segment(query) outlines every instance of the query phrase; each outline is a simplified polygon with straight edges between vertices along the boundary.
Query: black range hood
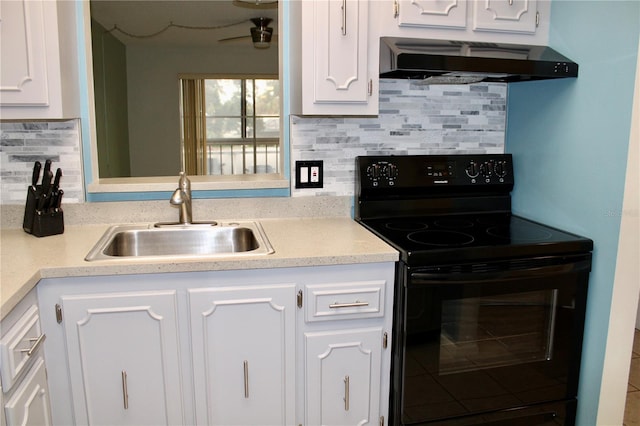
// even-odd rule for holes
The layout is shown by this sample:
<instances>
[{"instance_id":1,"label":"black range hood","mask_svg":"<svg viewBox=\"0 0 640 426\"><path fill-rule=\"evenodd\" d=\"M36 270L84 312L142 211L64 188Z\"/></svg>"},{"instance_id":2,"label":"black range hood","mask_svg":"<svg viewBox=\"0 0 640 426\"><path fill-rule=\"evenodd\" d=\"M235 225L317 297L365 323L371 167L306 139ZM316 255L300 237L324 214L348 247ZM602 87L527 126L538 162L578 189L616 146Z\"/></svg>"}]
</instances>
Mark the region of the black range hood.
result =
<instances>
[{"instance_id":1,"label":"black range hood","mask_svg":"<svg viewBox=\"0 0 640 426\"><path fill-rule=\"evenodd\" d=\"M407 78L423 80L425 84L465 84L483 81L490 82L513 82L572 77L578 76L578 64L549 47L514 44L402 38L382 37L380 49L380 78Z\"/></svg>"}]
</instances>

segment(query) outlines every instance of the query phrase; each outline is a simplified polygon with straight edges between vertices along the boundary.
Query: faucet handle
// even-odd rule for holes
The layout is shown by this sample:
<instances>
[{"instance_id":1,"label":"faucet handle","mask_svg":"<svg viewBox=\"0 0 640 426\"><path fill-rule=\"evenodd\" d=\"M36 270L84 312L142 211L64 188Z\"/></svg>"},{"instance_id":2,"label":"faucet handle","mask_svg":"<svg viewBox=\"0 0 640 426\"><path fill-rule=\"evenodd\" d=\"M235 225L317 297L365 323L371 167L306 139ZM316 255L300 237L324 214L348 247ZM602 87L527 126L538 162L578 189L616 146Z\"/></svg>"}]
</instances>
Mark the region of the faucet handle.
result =
<instances>
[{"instance_id":1,"label":"faucet handle","mask_svg":"<svg viewBox=\"0 0 640 426\"><path fill-rule=\"evenodd\" d=\"M191 190L191 183L189 179L183 171L182 170L179 174L179 188L186 192Z\"/></svg>"}]
</instances>

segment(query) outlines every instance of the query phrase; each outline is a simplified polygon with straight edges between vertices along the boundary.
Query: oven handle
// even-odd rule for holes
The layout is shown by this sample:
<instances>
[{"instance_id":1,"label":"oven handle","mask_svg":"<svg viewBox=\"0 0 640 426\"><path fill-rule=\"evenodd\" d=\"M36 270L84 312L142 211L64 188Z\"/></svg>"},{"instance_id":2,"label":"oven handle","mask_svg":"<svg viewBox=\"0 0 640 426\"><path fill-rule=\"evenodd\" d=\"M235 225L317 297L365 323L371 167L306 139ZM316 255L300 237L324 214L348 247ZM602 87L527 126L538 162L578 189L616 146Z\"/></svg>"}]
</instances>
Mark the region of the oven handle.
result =
<instances>
[{"instance_id":1,"label":"oven handle","mask_svg":"<svg viewBox=\"0 0 640 426\"><path fill-rule=\"evenodd\" d=\"M456 273L458 272L441 273L421 272L417 271L410 274L410 279L412 284L430 284L435 281L444 281L460 283L472 283L476 284L489 281L504 281L525 278L542 278L549 276L585 271L589 271L591 267L590 257L582 260L556 265L513 270L507 270L491 272L475 272Z\"/></svg>"}]
</instances>

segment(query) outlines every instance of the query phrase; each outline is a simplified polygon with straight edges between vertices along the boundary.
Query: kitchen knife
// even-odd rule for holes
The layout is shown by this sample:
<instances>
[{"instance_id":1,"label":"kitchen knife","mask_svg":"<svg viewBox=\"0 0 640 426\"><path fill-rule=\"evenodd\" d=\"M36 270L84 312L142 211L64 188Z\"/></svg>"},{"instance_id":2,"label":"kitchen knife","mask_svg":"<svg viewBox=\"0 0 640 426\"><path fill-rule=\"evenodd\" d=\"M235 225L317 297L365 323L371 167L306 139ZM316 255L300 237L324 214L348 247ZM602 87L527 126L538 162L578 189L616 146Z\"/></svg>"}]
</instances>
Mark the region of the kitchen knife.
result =
<instances>
[{"instance_id":1,"label":"kitchen knife","mask_svg":"<svg viewBox=\"0 0 640 426\"><path fill-rule=\"evenodd\" d=\"M53 173L49 170L47 170L47 165L45 162L45 172L43 173L43 177L40 197L37 208L41 211L49 207L49 203L51 196L52 190L51 181L53 177ZM50 169L50 162L49 167Z\"/></svg>"},{"instance_id":2,"label":"kitchen knife","mask_svg":"<svg viewBox=\"0 0 640 426\"><path fill-rule=\"evenodd\" d=\"M42 167L41 163L39 161L35 161L32 176L32 184L31 188L35 193L36 189L36 186L39 179L40 172Z\"/></svg>"},{"instance_id":3,"label":"kitchen knife","mask_svg":"<svg viewBox=\"0 0 640 426\"><path fill-rule=\"evenodd\" d=\"M43 176L42 184L43 186L46 178L47 180L47 175L49 174L51 167L52 161L49 159L48 158L45 162ZM49 177L49 184L51 183L51 179Z\"/></svg>"},{"instance_id":4,"label":"kitchen knife","mask_svg":"<svg viewBox=\"0 0 640 426\"><path fill-rule=\"evenodd\" d=\"M56 210L54 211L59 211L61 207L61 202L64 192L63 190L59 190L56 195L54 200L52 200L53 206L53 208Z\"/></svg>"},{"instance_id":5,"label":"kitchen knife","mask_svg":"<svg viewBox=\"0 0 640 426\"><path fill-rule=\"evenodd\" d=\"M53 192L54 192L58 191L61 177L62 177L62 170L59 168L57 168L54 180L53 187Z\"/></svg>"},{"instance_id":6,"label":"kitchen knife","mask_svg":"<svg viewBox=\"0 0 640 426\"><path fill-rule=\"evenodd\" d=\"M62 175L62 170L59 168L57 168L53 183L51 190L51 196L46 206L50 209L54 209L59 208L60 201L58 200L60 197L60 192L59 186Z\"/></svg>"}]
</instances>

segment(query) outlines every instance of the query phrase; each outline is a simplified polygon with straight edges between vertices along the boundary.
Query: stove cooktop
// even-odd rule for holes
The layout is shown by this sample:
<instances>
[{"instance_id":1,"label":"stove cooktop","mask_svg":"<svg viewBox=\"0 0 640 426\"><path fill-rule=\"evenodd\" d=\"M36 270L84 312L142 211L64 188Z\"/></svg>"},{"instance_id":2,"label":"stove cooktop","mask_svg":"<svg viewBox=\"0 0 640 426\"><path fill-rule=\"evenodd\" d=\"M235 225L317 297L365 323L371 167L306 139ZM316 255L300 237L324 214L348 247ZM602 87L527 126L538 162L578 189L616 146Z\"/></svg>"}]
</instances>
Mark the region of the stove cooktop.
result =
<instances>
[{"instance_id":1,"label":"stove cooktop","mask_svg":"<svg viewBox=\"0 0 640 426\"><path fill-rule=\"evenodd\" d=\"M425 265L434 262L470 261L535 256L591 252L593 245L592 240L572 234L520 217L509 214L495 214L455 215L416 217L407 217L361 220L362 224L400 251L402 262L414 265Z\"/></svg>"}]
</instances>

